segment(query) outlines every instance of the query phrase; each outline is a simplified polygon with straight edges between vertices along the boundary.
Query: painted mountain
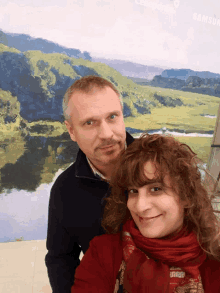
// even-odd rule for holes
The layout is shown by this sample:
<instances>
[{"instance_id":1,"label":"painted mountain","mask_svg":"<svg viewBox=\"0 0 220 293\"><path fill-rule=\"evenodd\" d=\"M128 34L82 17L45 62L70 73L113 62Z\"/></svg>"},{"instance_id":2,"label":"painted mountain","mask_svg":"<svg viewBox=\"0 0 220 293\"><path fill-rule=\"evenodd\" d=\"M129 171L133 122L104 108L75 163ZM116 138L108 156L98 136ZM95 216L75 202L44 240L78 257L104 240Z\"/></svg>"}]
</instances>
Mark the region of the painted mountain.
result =
<instances>
[{"instance_id":1,"label":"painted mountain","mask_svg":"<svg viewBox=\"0 0 220 293\"><path fill-rule=\"evenodd\" d=\"M101 62L113 68L119 72L123 75L128 77L132 79L134 81L138 80L139 78L143 79L150 80L156 75L161 75L164 70L165 69L153 66L149 66L136 63L127 61L113 59L95 58L93 56L92 61L97 62Z\"/></svg>"},{"instance_id":2,"label":"painted mountain","mask_svg":"<svg viewBox=\"0 0 220 293\"><path fill-rule=\"evenodd\" d=\"M40 38L34 38L30 36L25 34L7 33L0 31L0 43L2 43L7 46L18 49L18 50L22 52L32 50L39 50L44 53L59 53L64 54L70 57L78 58L82 58L86 60L90 60L92 59L89 53L85 51L83 52L77 49L69 48L65 47L53 42Z\"/></svg>"},{"instance_id":3,"label":"painted mountain","mask_svg":"<svg viewBox=\"0 0 220 293\"><path fill-rule=\"evenodd\" d=\"M173 70L167 70L163 71L161 75L155 76L152 81L148 82L143 82L139 81L138 83L143 85L143 84L152 86L157 87L174 89L191 92L203 94L220 97L220 74L212 73L207 71L205 72L201 72L184 69L177 70L171 69Z\"/></svg>"},{"instance_id":4,"label":"painted mountain","mask_svg":"<svg viewBox=\"0 0 220 293\"><path fill-rule=\"evenodd\" d=\"M166 69L168 70L164 70L161 74L161 77L168 78L175 78L183 80L187 81L186 80L191 76L196 76L203 79L211 79L220 78L220 74L213 73L208 71L195 71L188 69Z\"/></svg>"},{"instance_id":5,"label":"painted mountain","mask_svg":"<svg viewBox=\"0 0 220 293\"><path fill-rule=\"evenodd\" d=\"M26 35L14 35L1 32L0 37L0 105L1 119L0 123L19 123L16 118L21 117L25 119L29 122L43 120L63 121L62 104L63 95L68 87L75 81L83 76L92 75L102 76L115 84L123 97L124 107L124 117L137 117L144 114L150 114L155 108L168 107L197 107L203 97L199 97L199 99L192 95L185 100L182 94L169 92L162 93L154 87L158 87L176 89L180 89L184 91L207 94L211 96L215 95L220 97L220 78L202 78L198 76L189 76L185 79L161 77L164 73L161 68L142 66L138 64L125 61L115 61L115 67L118 63L121 71L124 66L126 72L134 76L129 78L110 66L104 63L91 61L91 56L81 52L76 49L69 49L42 39L34 39ZM139 85L141 79L135 76L138 72L138 68L143 74L159 72L162 74L155 76L152 81L147 80L148 87L144 87ZM204 97L204 105L211 102L210 98ZM201 109L201 113L207 114L205 109ZM34 42L38 50L34 49ZM19 45L23 51L18 49ZM26 46L22 47L24 42ZM67 50L65 54L63 50ZM166 70L168 76L169 71Z\"/></svg>"},{"instance_id":6,"label":"painted mountain","mask_svg":"<svg viewBox=\"0 0 220 293\"><path fill-rule=\"evenodd\" d=\"M124 115L125 117L139 113L143 114L150 113L151 101L140 101L135 90L136 84L128 78L124 77L118 72L112 68L102 63L97 63L79 58L70 57L66 55L58 53L43 53L40 51L31 51L22 52L14 48L9 47L1 43L0 46L0 86L1 92L0 101L4 115L2 114L3 123L14 122L19 110L21 117L30 122L35 120L46 119L58 121L63 121L62 104L63 95L69 86L75 81L83 76L92 75L101 76L109 80L117 86L124 99Z\"/></svg>"}]
</instances>

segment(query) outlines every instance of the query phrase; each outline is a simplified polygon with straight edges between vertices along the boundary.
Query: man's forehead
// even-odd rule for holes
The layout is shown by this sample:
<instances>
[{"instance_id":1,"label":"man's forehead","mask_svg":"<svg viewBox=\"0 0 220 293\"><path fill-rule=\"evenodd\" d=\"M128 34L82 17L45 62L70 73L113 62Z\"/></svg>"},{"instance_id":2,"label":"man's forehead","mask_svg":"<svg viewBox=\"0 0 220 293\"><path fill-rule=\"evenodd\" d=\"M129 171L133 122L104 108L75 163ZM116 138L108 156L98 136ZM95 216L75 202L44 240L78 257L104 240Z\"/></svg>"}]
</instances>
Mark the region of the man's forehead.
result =
<instances>
[{"instance_id":1,"label":"man's forehead","mask_svg":"<svg viewBox=\"0 0 220 293\"><path fill-rule=\"evenodd\" d=\"M97 119L105 117L114 112L118 112L121 116L122 110L120 101L118 95L114 91L110 92L105 92L100 90L98 91L94 91L93 94L81 93L83 92L74 93L71 98L68 105L68 111L73 120L80 122L86 119L93 119L91 118Z\"/></svg>"},{"instance_id":2,"label":"man's forehead","mask_svg":"<svg viewBox=\"0 0 220 293\"><path fill-rule=\"evenodd\" d=\"M112 108L112 106L115 107L121 106L120 98L119 97L110 87L107 87L103 89L95 89L87 93L88 92L77 91L72 94L69 100L68 107L71 107L73 110L73 107L80 108L85 107L83 108L87 108L87 103L89 107L94 105L96 102L96 106L103 105L107 105Z\"/></svg>"},{"instance_id":3,"label":"man's forehead","mask_svg":"<svg viewBox=\"0 0 220 293\"><path fill-rule=\"evenodd\" d=\"M70 99L71 99L78 96L86 95L91 96L98 93L103 92L110 89L111 90L114 92L110 87L104 86L106 87L91 86L89 87L87 87L89 88L85 90L81 89L75 89L72 93L70 97Z\"/></svg>"}]
</instances>

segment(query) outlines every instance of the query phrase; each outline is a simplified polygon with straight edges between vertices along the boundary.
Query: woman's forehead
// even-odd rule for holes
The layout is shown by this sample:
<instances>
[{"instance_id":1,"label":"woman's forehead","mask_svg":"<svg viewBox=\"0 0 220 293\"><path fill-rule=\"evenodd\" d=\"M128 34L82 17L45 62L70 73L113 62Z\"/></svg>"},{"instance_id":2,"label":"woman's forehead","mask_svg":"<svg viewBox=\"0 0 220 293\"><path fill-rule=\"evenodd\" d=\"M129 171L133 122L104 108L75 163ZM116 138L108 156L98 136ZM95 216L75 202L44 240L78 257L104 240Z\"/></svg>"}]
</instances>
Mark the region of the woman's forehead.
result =
<instances>
[{"instance_id":1,"label":"woman's forehead","mask_svg":"<svg viewBox=\"0 0 220 293\"><path fill-rule=\"evenodd\" d=\"M155 165L156 164L151 161L147 161L144 165L143 168L144 174L147 178L151 180L151 179L155 178L157 170Z\"/></svg>"},{"instance_id":2,"label":"woman's forehead","mask_svg":"<svg viewBox=\"0 0 220 293\"><path fill-rule=\"evenodd\" d=\"M171 181L170 173L168 169L165 164L160 165L159 163L151 161L148 161L144 163L142 167L139 171L139 176L141 180L141 181L145 181L147 184L156 183L162 183L168 185L170 185Z\"/></svg>"},{"instance_id":3,"label":"woman's forehead","mask_svg":"<svg viewBox=\"0 0 220 293\"><path fill-rule=\"evenodd\" d=\"M153 183L162 183L163 181L162 174L163 174L162 170L158 169L155 165L156 163L148 161L146 162L145 162L133 165L131 163L130 167L131 165L130 169L127 165L126 172L127 173L123 175L122 180L125 183L121 183L127 188L129 186L134 186L138 187Z\"/></svg>"}]
</instances>

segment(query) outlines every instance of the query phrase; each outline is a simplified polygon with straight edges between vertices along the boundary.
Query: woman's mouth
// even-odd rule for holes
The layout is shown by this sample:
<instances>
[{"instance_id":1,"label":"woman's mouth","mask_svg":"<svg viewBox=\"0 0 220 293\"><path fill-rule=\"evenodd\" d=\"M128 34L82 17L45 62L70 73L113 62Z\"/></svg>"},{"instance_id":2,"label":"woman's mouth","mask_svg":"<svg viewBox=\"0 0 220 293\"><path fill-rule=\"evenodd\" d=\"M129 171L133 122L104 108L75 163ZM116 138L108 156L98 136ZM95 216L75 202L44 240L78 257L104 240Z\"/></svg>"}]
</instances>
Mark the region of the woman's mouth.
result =
<instances>
[{"instance_id":1,"label":"woman's mouth","mask_svg":"<svg viewBox=\"0 0 220 293\"><path fill-rule=\"evenodd\" d=\"M140 217L139 215L139 219L140 223L145 223L153 221L155 219L156 219L162 215L160 213L159 215L152 217Z\"/></svg>"}]
</instances>

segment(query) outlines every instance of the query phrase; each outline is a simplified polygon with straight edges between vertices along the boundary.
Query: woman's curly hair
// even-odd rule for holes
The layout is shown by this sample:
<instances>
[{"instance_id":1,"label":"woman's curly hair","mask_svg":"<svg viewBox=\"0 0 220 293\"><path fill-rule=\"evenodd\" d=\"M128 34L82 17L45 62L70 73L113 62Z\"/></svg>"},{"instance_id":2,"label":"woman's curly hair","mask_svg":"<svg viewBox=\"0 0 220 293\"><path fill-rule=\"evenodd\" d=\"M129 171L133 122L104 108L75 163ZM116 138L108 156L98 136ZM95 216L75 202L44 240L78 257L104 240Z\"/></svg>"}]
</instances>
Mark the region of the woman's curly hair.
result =
<instances>
[{"instance_id":1,"label":"woman's curly hair","mask_svg":"<svg viewBox=\"0 0 220 293\"><path fill-rule=\"evenodd\" d=\"M156 170L156 177L163 182L165 175L169 174L172 189L178 194L181 200L188 203L185 208L184 217L184 223L190 231L194 231L203 250L213 258L220 259L219 247L220 243L220 226L218 210L213 207L217 205L216 201L219 195L217 188L217 183L208 172L204 168L202 172L200 170L202 163L197 157L190 147L185 144L181 143L172 137L154 134L155 135L143 134L140 138L135 140L121 155L116 167L112 175L110 184L111 188L111 192L110 196L106 198L106 203L102 222L102 226L107 233L116 233L120 231L122 226L127 220L132 217L127 207L127 190L129 186L140 187L144 186L147 180L143 170L146 162L151 161L155 164Z\"/></svg>"}]
</instances>

